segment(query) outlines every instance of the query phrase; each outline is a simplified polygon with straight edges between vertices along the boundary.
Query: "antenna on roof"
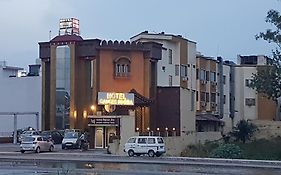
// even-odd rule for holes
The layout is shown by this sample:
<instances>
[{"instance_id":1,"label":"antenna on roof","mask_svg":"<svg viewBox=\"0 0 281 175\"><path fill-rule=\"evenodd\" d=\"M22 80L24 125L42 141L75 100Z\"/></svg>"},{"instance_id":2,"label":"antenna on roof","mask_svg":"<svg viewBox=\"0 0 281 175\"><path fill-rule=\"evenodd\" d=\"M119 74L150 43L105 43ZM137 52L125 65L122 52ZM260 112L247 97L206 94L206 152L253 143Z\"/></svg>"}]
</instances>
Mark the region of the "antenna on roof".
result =
<instances>
[{"instance_id":1,"label":"antenna on roof","mask_svg":"<svg viewBox=\"0 0 281 175\"><path fill-rule=\"evenodd\" d=\"M49 40L51 40L51 30L49 30Z\"/></svg>"}]
</instances>

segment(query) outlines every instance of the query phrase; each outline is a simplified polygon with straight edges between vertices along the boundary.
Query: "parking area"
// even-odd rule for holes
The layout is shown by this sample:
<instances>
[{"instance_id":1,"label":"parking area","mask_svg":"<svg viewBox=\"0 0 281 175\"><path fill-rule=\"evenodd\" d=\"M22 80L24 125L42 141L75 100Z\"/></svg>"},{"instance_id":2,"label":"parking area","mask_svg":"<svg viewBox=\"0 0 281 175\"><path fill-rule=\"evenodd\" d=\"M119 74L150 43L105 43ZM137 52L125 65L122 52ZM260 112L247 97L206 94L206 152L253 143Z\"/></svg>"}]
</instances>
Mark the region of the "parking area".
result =
<instances>
[{"instance_id":1,"label":"parking area","mask_svg":"<svg viewBox=\"0 0 281 175\"><path fill-rule=\"evenodd\" d=\"M20 146L19 144L7 143L0 143L0 152L20 152ZM61 153L81 153L81 150L79 149L62 149L62 145L60 144L56 144L55 146L54 153L58 152ZM83 151L83 153L96 154L107 154L107 150L105 149L89 149L91 150Z\"/></svg>"}]
</instances>

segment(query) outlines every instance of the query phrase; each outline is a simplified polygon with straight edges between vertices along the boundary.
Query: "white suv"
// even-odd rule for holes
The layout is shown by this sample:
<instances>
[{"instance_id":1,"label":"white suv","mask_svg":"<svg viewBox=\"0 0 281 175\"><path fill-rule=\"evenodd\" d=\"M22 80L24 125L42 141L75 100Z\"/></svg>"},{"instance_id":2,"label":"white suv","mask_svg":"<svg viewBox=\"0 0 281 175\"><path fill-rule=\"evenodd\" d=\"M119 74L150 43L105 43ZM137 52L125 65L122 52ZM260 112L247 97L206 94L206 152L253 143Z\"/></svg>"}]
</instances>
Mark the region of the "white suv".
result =
<instances>
[{"instance_id":1,"label":"white suv","mask_svg":"<svg viewBox=\"0 0 281 175\"><path fill-rule=\"evenodd\" d=\"M149 157L154 157L155 154L158 157L165 153L165 145L164 140L162 137L152 136L136 136L128 139L128 140L124 147L124 152L129 153L127 154L131 157L135 155L139 156L142 154L148 154Z\"/></svg>"}]
</instances>

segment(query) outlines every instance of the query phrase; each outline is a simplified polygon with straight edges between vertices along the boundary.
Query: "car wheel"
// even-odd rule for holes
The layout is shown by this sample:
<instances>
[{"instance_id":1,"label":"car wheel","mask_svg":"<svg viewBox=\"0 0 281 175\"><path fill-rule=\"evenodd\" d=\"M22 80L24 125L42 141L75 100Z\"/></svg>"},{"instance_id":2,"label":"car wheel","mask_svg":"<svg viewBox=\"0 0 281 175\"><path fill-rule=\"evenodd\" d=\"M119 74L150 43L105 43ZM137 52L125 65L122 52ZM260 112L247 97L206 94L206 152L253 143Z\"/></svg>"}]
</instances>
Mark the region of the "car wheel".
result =
<instances>
[{"instance_id":1,"label":"car wheel","mask_svg":"<svg viewBox=\"0 0 281 175\"><path fill-rule=\"evenodd\" d=\"M65 146L62 146L62 149L65 149Z\"/></svg>"},{"instance_id":2,"label":"car wheel","mask_svg":"<svg viewBox=\"0 0 281 175\"><path fill-rule=\"evenodd\" d=\"M154 157L155 154L153 150L149 150L148 153L149 158L150 157Z\"/></svg>"},{"instance_id":3,"label":"car wheel","mask_svg":"<svg viewBox=\"0 0 281 175\"><path fill-rule=\"evenodd\" d=\"M26 151L22 150L19 152L23 153Z\"/></svg>"},{"instance_id":4,"label":"car wheel","mask_svg":"<svg viewBox=\"0 0 281 175\"><path fill-rule=\"evenodd\" d=\"M36 153L40 153L40 147L37 147L35 151Z\"/></svg>"},{"instance_id":5,"label":"car wheel","mask_svg":"<svg viewBox=\"0 0 281 175\"><path fill-rule=\"evenodd\" d=\"M49 149L49 152L53 152L54 150L54 146L51 145Z\"/></svg>"},{"instance_id":6,"label":"car wheel","mask_svg":"<svg viewBox=\"0 0 281 175\"><path fill-rule=\"evenodd\" d=\"M134 156L134 151L133 150L129 150L128 153L128 154L130 157Z\"/></svg>"}]
</instances>

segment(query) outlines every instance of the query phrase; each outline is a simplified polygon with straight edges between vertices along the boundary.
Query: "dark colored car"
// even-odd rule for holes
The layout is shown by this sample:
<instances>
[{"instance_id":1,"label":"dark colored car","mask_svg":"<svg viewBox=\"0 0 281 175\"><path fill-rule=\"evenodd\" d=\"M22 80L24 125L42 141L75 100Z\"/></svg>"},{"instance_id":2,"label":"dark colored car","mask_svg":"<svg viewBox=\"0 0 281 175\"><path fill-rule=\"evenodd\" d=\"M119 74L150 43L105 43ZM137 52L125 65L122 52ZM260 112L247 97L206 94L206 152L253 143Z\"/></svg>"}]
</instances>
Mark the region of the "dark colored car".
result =
<instances>
[{"instance_id":1,"label":"dark colored car","mask_svg":"<svg viewBox=\"0 0 281 175\"><path fill-rule=\"evenodd\" d=\"M54 143L55 144L61 144L63 139L63 135L58 131L54 130L48 130L46 131L42 131L40 135L41 135L52 140Z\"/></svg>"}]
</instances>

